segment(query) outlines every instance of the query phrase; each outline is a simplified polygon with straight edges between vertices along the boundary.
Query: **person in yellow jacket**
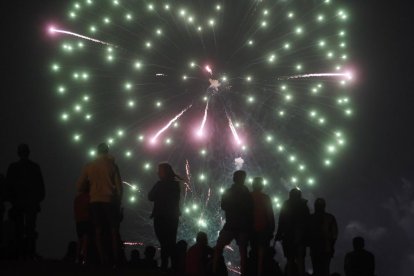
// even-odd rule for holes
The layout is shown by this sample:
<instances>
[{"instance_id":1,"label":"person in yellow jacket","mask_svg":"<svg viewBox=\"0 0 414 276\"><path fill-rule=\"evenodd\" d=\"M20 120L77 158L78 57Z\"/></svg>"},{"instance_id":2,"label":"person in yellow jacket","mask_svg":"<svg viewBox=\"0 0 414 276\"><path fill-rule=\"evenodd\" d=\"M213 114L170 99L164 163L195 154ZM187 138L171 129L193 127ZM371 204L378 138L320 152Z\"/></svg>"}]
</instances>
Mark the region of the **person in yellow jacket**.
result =
<instances>
[{"instance_id":1,"label":"person in yellow jacket","mask_svg":"<svg viewBox=\"0 0 414 276\"><path fill-rule=\"evenodd\" d=\"M105 225L109 226L112 240L112 255L115 263L119 262L120 241L119 230L119 226L121 218L121 213L120 211L122 195L122 183L118 167L115 162L115 159L109 153L109 148L107 144L102 143L97 146L98 157L93 161L85 166L81 175L77 183L77 189L80 193L88 188L90 195L90 213L92 222L95 229L96 245L101 263L104 264L108 262L108 255L105 251L106 246L103 245L103 233Z\"/></svg>"}]
</instances>

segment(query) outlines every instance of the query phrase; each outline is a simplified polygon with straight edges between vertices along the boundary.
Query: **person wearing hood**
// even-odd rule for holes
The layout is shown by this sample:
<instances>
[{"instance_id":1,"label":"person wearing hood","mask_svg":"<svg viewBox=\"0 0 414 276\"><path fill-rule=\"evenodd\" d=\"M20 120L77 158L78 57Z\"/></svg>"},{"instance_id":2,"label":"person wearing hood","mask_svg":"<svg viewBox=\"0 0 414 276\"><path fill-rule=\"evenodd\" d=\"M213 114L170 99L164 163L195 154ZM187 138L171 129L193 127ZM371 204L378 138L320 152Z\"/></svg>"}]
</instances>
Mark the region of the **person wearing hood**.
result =
<instances>
[{"instance_id":1,"label":"person wearing hood","mask_svg":"<svg viewBox=\"0 0 414 276\"><path fill-rule=\"evenodd\" d=\"M90 212L91 218L95 231L96 244L101 264L108 263L108 255L105 251L105 247L103 244L104 236L103 238L104 226L109 225L112 242L112 253L115 264L119 262L120 243L119 236L120 210L123 190L121 178L118 167L113 157L109 155L109 148L107 144L102 143L97 146L98 157L93 161L85 166L81 175L77 183L77 189L79 193L89 189L90 203Z\"/></svg>"},{"instance_id":2,"label":"person wearing hood","mask_svg":"<svg viewBox=\"0 0 414 276\"><path fill-rule=\"evenodd\" d=\"M310 212L307 204L307 200L303 199L300 190L295 188L290 191L289 195L289 199L285 201L281 209L279 219L277 233L275 239L277 241L281 241L282 243L284 254L287 260L286 269L286 275L295 275L296 270L299 276L303 276L305 272L305 266L304 261L306 253L306 237Z\"/></svg>"}]
</instances>

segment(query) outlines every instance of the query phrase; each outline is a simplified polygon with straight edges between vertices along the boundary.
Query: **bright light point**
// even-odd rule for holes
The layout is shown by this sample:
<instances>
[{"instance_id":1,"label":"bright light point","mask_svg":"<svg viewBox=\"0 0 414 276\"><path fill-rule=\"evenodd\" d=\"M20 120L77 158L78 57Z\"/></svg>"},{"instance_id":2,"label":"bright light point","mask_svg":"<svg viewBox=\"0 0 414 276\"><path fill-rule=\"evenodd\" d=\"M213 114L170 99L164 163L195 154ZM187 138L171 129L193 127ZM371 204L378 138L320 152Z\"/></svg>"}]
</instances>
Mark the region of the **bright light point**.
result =
<instances>
[{"instance_id":1,"label":"bright light point","mask_svg":"<svg viewBox=\"0 0 414 276\"><path fill-rule=\"evenodd\" d=\"M124 86L126 90L131 90L132 88L132 84L128 82L128 84L127 82Z\"/></svg>"},{"instance_id":2,"label":"bright light point","mask_svg":"<svg viewBox=\"0 0 414 276\"><path fill-rule=\"evenodd\" d=\"M203 174L202 173L199 177L200 180L202 181L206 179L205 175Z\"/></svg>"},{"instance_id":3,"label":"bright light point","mask_svg":"<svg viewBox=\"0 0 414 276\"><path fill-rule=\"evenodd\" d=\"M85 114L85 118L87 121L91 120L92 116L93 115L88 114L86 116Z\"/></svg>"},{"instance_id":4,"label":"bright light point","mask_svg":"<svg viewBox=\"0 0 414 276\"><path fill-rule=\"evenodd\" d=\"M290 49L290 44L289 43L285 43L283 47L285 47L283 48L287 50Z\"/></svg>"},{"instance_id":5,"label":"bright light point","mask_svg":"<svg viewBox=\"0 0 414 276\"><path fill-rule=\"evenodd\" d=\"M283 111L279 111L279 115L280 117L284 117L285 115L285 111L281 110Z\"/></svg>"},{"instance_id":6,"label":"bright light point","mask_svg":"<svg viewBox=\"0 0 414 276\"><path fill-rule=\"evenodd\" d=\"M331 166L331 160L327 159L325 160L324 161L324 165L328 167Z\"/></svg>"},{"instance_id":7,"label":"bright light point","mask_svg":"<svg viewBox=\"0 0 414 276\"><path fill-rule=\"evenodd\" d=\"M157 29L156 32L157 35L162 35L162 30L161 29Z\"/></svg>"},{"instance_id":8,"label":"bright light point","mask_svg":"<svg viewBox=\"0 0 414 276\"><path fill-rule=\"evenodd\" d=\"M346 111L345 109L345 113L347 116L351 116L353 113L351 109L347 109Z\"/></svg>"},{"instance_id":9,"label":"bright light point","mask_svg":"<svg viewBox=\"0 0 414 276\"><path fill-rule=\"evenodd\" d=\"M136 63L135 61L134 67L137 69L141 69L142 65L142 63L138 61Z\"/></svg>"},{"instance_id":10,"label":"bright light point","mask_svg":"<svg viewBox=\"0 0 414 276\"><path fill-rule=\"evenodd\" d=\"M293 18L294 17L294 13L293 12L289 12L288 14L288 18Z\"/></svg>"},{"instance_id":11,"label":"bright light point","mask_svg":"<svg viewBox=\"0 0 414 276\"><path fill-rule=\"evenodd\" d=\"M324 118L320 118L319 120L319 124L321 124L321 125L325 123L325 119Z\"/></svg>"},{"instance_id":12,"label":"bright light point","mask_svg":"<svg viewBox=\"0 0 414 276\"><path fill-rule=\"evenodd\" d=\"M63 86L59 86L58 89L59 94L64 94L66 92L66 88Z\"/></svg>"},{"instance_id":13,"label":"bright light point","mask_svg":"<svg viewBox=\"0 0 414 276\"><path fill-rule=\"evenodd\" d=\"M322 15L318 15L317 19L319 22L323 22L324 20L324 16Z\"/></svg>"},{"instance_id":14,"label":"bright light point","mask_svg":"<svg viewBox=\"0 0 414 276\"><path fill-rule=\"evenodd\" d=\"M210 19L208 22L208 23L210 26L214 26L215 24L215 20L214 19Z\"/></svg>"},{"instance_id":15,"label":"bright light point","mask_svg":"<svg viewBox=\"0 0 414 276\"><path fill-rule=\"evenodd\" d=\"M91 150L89 153L90 156L92 157L96 156L96 151L95 150Z\"/></svg>"},{"instance_id":16,"label":"bright light point","mask_svg":"<svg viewBox=\"0 0 414 276\"><path fill-rule=\"evenodd\" d=\"M183 75L182 79L185 80L187 80L189 78L185 75Z\"/></svg>"},{"instance_id":17,"label":"bright light point","mask_svg":"<svg viewBox=\"0 0 414 276\"><path fill-rule=\"evenodd\" d=\"M278 147L278 151L281 152L285 151L284 150L284 147L280 145Z\"/></svg>"},{"instance_id":18,"label":"bright light point","mask_svg":"<svg viewBox=\"0 0 414 276\"><path fill-rule=\"evenodd\" d=\"M300 165L299 168L300 171L303 171L307 168L303 165Z\"/></svg>"},{"instance_id":19,"label":"bright light point","mask_svg":"<svg viewBox=\"0 0 414 276\"><path fill-rule=\"evenodd\" d=\"M190 67L193 68L196 66L195 62L190 62Z\"/></svg>"},{"instance_id":20,"label":"bright light point","mask_svg":"<svg viewBox=\"0 0 414 276\"><path fill-rule=\"evenodd\" d=\"M131 202L135 202L136 200L137 199L133 196L129 198L131 199L130 200Z\"/></svg>"},{"instance_id":21,"label":"bright light point","mask_svg":"<svg viewBox=\"0 0 414 276\"><path fill-rule=\"evenodd\" d=\"M261 27L266 27L267 26L267 22L266 21L262 21L261 23Z\"/></svg>"},{"instance_id":22,"label":"bright light point","mask_svg":"<svg viewBox=\"0 0 414 276\"><path fill-rule=\"evenodd\" d=\"M54 34L56 30L57 29L53 26L50 26L48 27L48 31L50 34Z\"/></svg>"},{"instance_id":23,"label":"bright light point","mask_svg":"<svg viewBox=\"0 0 414 276\"><path fill-rule=\"evenodd\" d=\"M155 103L156 108L157 107L158 108L162 106L162 102L158 101Z\"/></svg>"},{"instance_id":24,"label":"bright light point","mask_svg":"<svg viewBox=\"0 0 414 276\"><path fill-rule=\"evenodd\" d=\"M128 13L128 14L125 15L126 20L130 21L131 19L132 21L132 15Z\"/></svg>"},{"instance_id":25,"label":"bright light point","mask_svg":"<svg viewBox=\"0 0 414 276\"><path fill-rule=\"evenodd\" d=\"M200 154L204 156L207 154L207 151L204 149L200 151Z\"/></svg>"},{"instance_id":26,"label":"bright light point","mask_svg":"<svg viewBox=\"0 0 414 276\"><path fill-rule=\"evenodd\" d=\"M246 79L249 83L250 82L252 81L252 77L251 76L247 76Z\"/></svg>"},{"instance_id":27,"label":"bright light point","mask_svg":"<svg viewBox=\"0 0 414 276\"><path fill-rule=\"evenodd\" d=\"M313 185L315 182L316 181L312 178L309 178L307 181L307 182L309 185Z\"/></svg>"},{"instance_id":28,"label":"bright light point","mask_svg":"<svg viewBox=\"0 0 414 276\"><path fill-rule=\"evenodd\" d=\"M332 154L336 152L336 147L332 145L329 145L327 148L328 152Z\"/></svg>"},{"instance_id":29,"label":"bright light point","mask_svg":"<svg viewBox=\"0 0 414 276\"><path fill-rule=\"evenodd\" d=\"M128 107L133 108L135 106L135 102L131 100L129 101L128 102Z\"/></svg>"},{"instance_id":30,"label":"bright light point","mask_svg":"<svg viewBox=\"0 0 414 276\"><path fill-rule=\"evenodd\" d=\"M296 161L296 157L293 155L292 155L289 157L289 161L293 163L294 162Z\"/></svg>"},{"instance_id":31,"label":"bright light point","mask_svg":"<svg viewBox=\"0 0 414 276\"><path fill-rule=\"evenodd\" d=\"M129 151L128 150L125 154L126 157L131 157L132 155L133 154Z\"/></svg>"},{"instance_id":32,"label":"bright light point","mask_svg":"<svg viewBox=\"0 0 414 276\"><path fill-rule=\"evenodd\" d=\"M192 208L193 210L197 210L198 209L198 205L197 204L193 204Z\"/></svg>"},{"instance_id":33,"label":"bright light point","mask_svg":"<svg viewBox=\"0 0 414 276\"><path fill-rule=\"evenodd\" d=\"M166 4L164 7L165 10L169 10L170 9L170 5Z\"/></svg>"},{"instance_id":34,"label":"bright light point","mask_svg":"<svg viewBox=\"0 0 414 276\"><path fill-rule=\"evenodd\" d=\"M149 170L151 167L150 163L145 163L144 165L144 169L147 170Z\"/></svg>"},{"instance_id":35,"label":"bright light point","mask_svg":"<svg viewBox=\"0 0 414 276\"><path fill-rule=\"evenodd\" d=\"M74 141L76 142L80 141L81 137L79 134L75 134L73 137Z\"/></svg>"},{"instance_id":36,"label":"bright light point","mask_svg":"<svg viewBox=\"0 0 414 276\"><path fill-rule=\"evenodd\" d=\"M247 100L249 104L250 103L254 103L255 102L255 98L253 96L249 96Z\"/></svg>"},{"instance_id":37,"label":"bright light point","mask_svg":"<svg viewBox=\"0 0 414 276\"><path fill-rule=\"evenodd\" d=\"M220 194L222 194L226 191L225 190L224 188L220 188L219 191Z\"/></svg>"},{"instance_id":38,"label":"bright light point","mask_svg":"<svg viewBox=\"0 0 414 276\"><path fill-rule=\"evenodd\" d=\"M249 40L248 43L248 45L252 46L254 43L254 41L253 40Z\"/></svg>"},{"instance_id":39,"label":"bright light point","mask_svg":"<svg viewBox=\"0 0 414 276\"><path fill-rule=\"evenodd\" d=\"M301 27L297 27L295 30L296 34L302 34L303 32L303 28Z\"/></svg>"},{"instance_id":40,"label":"bright light point","mask_svg":"<svg viewBox=\"0 0 414 276\"><path fill-rule=\"evenodd\" d=\"M143 140L144 142L144 136L143 135L139 135L138 138L138 140L142 142Z\"/></svg>"},{"instance_id":41,"label":"bright light point","mask_svg":"<svg viewBox=\"0 0 414 276\"><path fill-rule=\"evenodd\" d=\"M151 48L152 45L151 42L149 42L149 41L145 43L146 48Z\"/></svg>"},{"instance_id":42,"label":"bright light point","mask_svg":"<svg viewBox=\"0 0 414 276\"><path fill-rule=\"evenodd\" d=\"M173 142L172 141L170 138L167 138L165 141L166 144L169 145Z\"/></svg>"},{"instance_id":43,"label":"bright light point","mask_svg":"<svg viewBox=\"0 0 414 276\"><path fill-rule=\"evenodd\" d=\"M326 44L327 43L323 40L320 40L322 41L318 41L320 42L318 43L320 47L324 47Z\"/></svg>"},{"instance_id":44,"label":"bright light point","mask_svg":"<svg viewBox=\"0 0 414 276\"><path fill-rule=\"evenodd\" d=\"M216 10L221 10L221 5L216 5Z\"/></svg>"}]
</instances>

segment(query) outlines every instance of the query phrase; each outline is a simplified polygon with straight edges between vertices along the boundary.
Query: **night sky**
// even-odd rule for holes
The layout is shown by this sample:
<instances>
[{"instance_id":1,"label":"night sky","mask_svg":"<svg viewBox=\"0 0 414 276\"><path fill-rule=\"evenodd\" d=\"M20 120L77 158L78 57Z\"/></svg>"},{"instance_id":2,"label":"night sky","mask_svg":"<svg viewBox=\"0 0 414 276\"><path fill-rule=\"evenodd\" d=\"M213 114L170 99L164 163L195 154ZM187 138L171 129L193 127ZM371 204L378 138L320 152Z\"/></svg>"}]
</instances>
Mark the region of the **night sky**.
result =
<instances>
[{"instance_id":1,"label":"night sky","mask_svg":"<svg viewBox=\"0 0 414 276\"><path fill-rule=\"evenodd\" d=\"M413 76L414 22L411 6L396 1L352 0L347 3L352 16L349 32L351 37L349 49L358 72L358 82L353 89L356 114L347 135L351 138L350 148L340 159L339 163L325 178L331 185L317 186L315 193L327 199L328 211L336 215L340 228L340 236L333 270L341 270L344 253L351 248L351 239L356 233L365 236L367 247L377 255L378 275L394 275L409 276L414 269L414 140ZM2 61L2 76L1 109L0 124L3 130L1 136L0 172L5 173L10 162L16 160L16 147L21 141L31 145L33 159L41 165L46 183L46 197L38 222L40 255L52 258L61 258L64 254L67 242L76 238L72 211L72 203L75 192L74 185L82 167L86 161L84 152L80 152L67 138L67 131L56 118L56 109L49 72L50 52L53 47L44 32L46 24L56 18L67 6L62 1L2 1Z\"/></svg>"}]
</instances>

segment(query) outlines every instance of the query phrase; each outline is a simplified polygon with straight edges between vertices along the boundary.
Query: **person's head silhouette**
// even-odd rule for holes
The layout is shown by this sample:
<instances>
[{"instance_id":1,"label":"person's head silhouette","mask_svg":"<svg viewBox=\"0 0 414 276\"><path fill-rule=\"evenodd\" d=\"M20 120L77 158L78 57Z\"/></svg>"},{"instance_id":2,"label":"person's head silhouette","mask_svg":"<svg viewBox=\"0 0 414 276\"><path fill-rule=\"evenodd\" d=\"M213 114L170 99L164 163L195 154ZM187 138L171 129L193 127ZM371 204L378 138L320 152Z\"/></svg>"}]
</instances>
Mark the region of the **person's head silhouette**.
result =
<instances>
[{"instance_id":1,"label":"person's head silhouette","mask_svg":"<svg viewBox=\"0 0 414 276\"><path fill-rule=\"evenodd\" d=\"M109 146L105 143L100 143L97 147L98 156L99 155L105 155L109 153Z\"/></svg>"},{"instance_id":2,"label":"person's head silhouette","mask_svg":"<svg viewBox=\"0 0 414 276\"><path fill-rule=\"evenodd\" d=\"M201 231L197 233L196 242L198 244L205 246L208 244L208 237L206 233Z\"/></svg>"},{"instance_id":3,"label":"person's head silhouette","mask_svg":"<svg viewBox=\"0 0 414 276\"><path fill-rule=\"evenodd\" d=\"M262 191L264 186L264 181L262 177L255 177L253 180L253 184L252 184L254 192L255 191Z\"/></svg>"},{"instance_id":4,"label":"person's head silhouette","mask_svg":"<svg viewBox=\"0 0 414 276\"><path fill-rule=\"evenodd\" d=\"M242 170L237 170L239 171L235 171L233 175L233 180L235 184L239 184L243 185L245 181L246 177L246 172Z\"/></svg>"},{"instance_id":5,"label":"person's head silhouette","mask_svg":"<svg viewBox=\"0 0 414 276\"><path fill-rule=\"evenodd\" d=\"M169 163L160 163L158 166L158 175L161 181L162 180L172 180L177 176L172 167Z\"/></svg>"},{"instance_id":6,"label":"person's head silhouette","mask_svg":"<svg viewBox=\"0 0 414 276\"><path fill-rule=\"evenodd\" d=\"M30 153L30 149L28 145L24 143L23 143L19 145L17 151L18 156L22 159L27 159L29 157Z\"/></svg>"},{"instance_id":7,"label":"person's head silhouette","mask_svg":"<svg viewBox=\"0 0 414 276\"><path fill-rule=\"evenodd\" d=\"M364 239L361 237L355 237L353 240L353 246L354 250L360 250L364 249L365 243Z\"/></svg>"},{"instance_id":8,"label":"person's head silhouette","mask_svg":"<svg viewBox=\"0 0 414 276\"><path fill-rule=\"evenodd\" d=\"M300 200L302 197L301 191L299 189L295 188L293 189L291 189L289 193L289 199L294 200Z\"/></svg>"},{"instance_id":9,"label":"person's head silhouette","mask_svg":"<svg viewBox=\"0 0 414 276\"><path fill-rule=\"evenodd\" d=\"M317 198L315 201L314 206L316 214L317 213L323 213L325 212L326 204L325 200L322 198Z\"/></svg>"}]
</instances>

